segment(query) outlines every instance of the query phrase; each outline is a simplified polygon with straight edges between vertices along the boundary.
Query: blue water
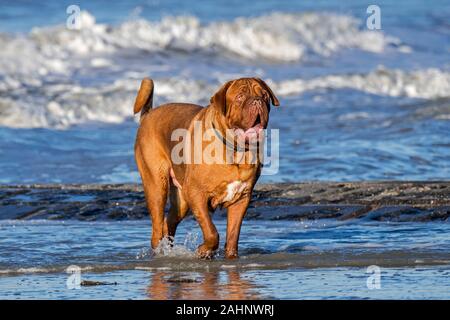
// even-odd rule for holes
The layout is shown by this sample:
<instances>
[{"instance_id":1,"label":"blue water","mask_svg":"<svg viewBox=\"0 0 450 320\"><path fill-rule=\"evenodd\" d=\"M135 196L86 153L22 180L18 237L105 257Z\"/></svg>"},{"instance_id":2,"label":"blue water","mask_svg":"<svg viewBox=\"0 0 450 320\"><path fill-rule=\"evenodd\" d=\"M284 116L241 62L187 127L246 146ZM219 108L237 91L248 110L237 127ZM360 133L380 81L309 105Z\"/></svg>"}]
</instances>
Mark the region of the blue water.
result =
<instances>
[{"instance_id":1,"label":"blue water","mask_svg":"<svg viewBox=\"0 0 450 320\"><path fill-rule=\"evenodd\" d=\"M144 1L79 1L81 30L70 30L66 27L68 1L0 1L0 183L107 183L140 182L133 156L133 146L138 120L132 113L134 98L141 79L147 75L155 79L155 104L173 101L207 104L211 95L227 80L244 76L257 76L266 80L278 96L282 106L271 110L270 128L279 130L279 171L273 175L262 175L260 182L319 180L450 180L450 1L376 1L381 10L381 30L368 30L366 24L368 1L290 1L284 0L246 1L225 0L211 1L152 0ZM310 298L449 299L449 223L416 223L312 221L244 221L240 243L241 260L226 262L221 251L215 260L206 262L195 259L194 251L201 239L196 221L189 219L181 224L174 249L166 246L163 256L153 257L149 249L150 227L149 221L96 223L3 220L0 224L0 298L108 299L259 298L306 299ZM68 290L66 269L71 263L82 267L82 279L118 282L115 286L84 287L78 290ZM366 285L368 265L381 266L381 289L371 290ZM219 218L216 223L223 240L226 221Z\"/></svg>"},{"instance_id":2,"label":"blue water","mask_svg":"<svg viewBox=\"0 0 450 320\"><path fill-rule=\"evenodd\" d=\"M13 221L3 220L0 224L0 298L5 299L243 299L273 298L278 299L449 299L449 223L407 223L338 222L333 220L309 221L245 221L241 236L239 260L225 261L221 250L213 261L196 260L194 250L201 240L199 227L192 218L181 223L173 248L164 244L158 256L153 256L148 248L150 223L142 221L105 222L43 221ZM67 285L69 265L79 267L81 280L103 281L117 285L74 288ZM374 265L380 267L380 288L374 288L366 285L371 273L367 268ZM220 235L225 235L226 219L215 218Z\"/></svg>"},{"instance_id":3,"label":"blue water","mask_svg":"<svg viewBox=\"0 0 450 320\"><path fill-rule=\"evenodd\" d=\"M266 79L280 98L281 108L271 110L270 128L280 130L280 165L277 174L262 176L261 180L267 182L317 180L441 180L450 178L450 52L449 1L384 1L377 2L381 9L381 30L367 30L365 21L368 3L361 1L192 1L77 1L82 13L82 30L66 29L67 3L58 1L22 2L0 1L0 111L0 183L44 183L139 182L132 152L137 123L132 114L133 99L141 78L151 76L156 82L155 103L171 101L195 102L206 105L210 97L225 80L245 76L258 76Z\"/></svg>"},{"instance_id":4,"label":"blue water","mask_svg":"<svg viewBox=\"0 0 450 320\"><path fill-rule=\"evenodd\" d=\"M285 0L270 0L247 2L232 0L217 0L213 1L201 0L190 3L184 1L174 0L125 1L121 0L112 2L104 0L91 1L87 0L80 0L75 3L46 0L39 3L24 1L9 1L1 0L2 10L1 16L2 20L1 29L5 31L27 31L36 26L42 26L58 24L67 17L65 8L72 4L76 4L82 9L93 13L97 18L99 22L113 24L125 21L129 18L138 15L146 19L158 20L164 15L193 15L199 17L202 21L229 20L242 16L256 16L275 11L285 12L316 11L332 11L347 14L351 14L361 19L367 17L366 8L373 3L369 1L353 0L343 1L329 0L299 1ZM434 22L434 24L444 23L449 14L449 3L445 0L436 0L431 4L425 0L379 0L376 4L382 8L383 18L384 28L395 26L407 27L416 26L428 26Z\"/></svg>"}]
</instances>

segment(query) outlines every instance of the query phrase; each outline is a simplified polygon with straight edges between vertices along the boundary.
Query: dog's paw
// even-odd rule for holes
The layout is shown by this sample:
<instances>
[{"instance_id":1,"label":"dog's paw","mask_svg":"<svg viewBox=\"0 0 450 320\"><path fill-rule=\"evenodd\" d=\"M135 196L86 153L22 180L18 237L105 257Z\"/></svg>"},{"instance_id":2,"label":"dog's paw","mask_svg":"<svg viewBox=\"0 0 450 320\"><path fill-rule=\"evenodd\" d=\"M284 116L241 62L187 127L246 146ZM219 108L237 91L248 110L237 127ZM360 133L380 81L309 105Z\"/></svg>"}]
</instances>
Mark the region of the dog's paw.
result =
<instances>
[{"instance_id":1,"label":"dog's paw","mask_svg":"<svg viewBox=\"0 0 450 320\"><path fill-rule=\"evenodd\" d=\"M196 252L198 257L201 259L212 259L214 256L215 251L211 249L204 244L203 244L198 247Z\"/></svg>"},{"instance_id":2,"label":"dog's paw","mask_svg":"<svg viewBox=\"0 0 450 320\"><path fill-rule=\"evenodd\" d=\"M225 258L228 259L236 259L238 258L238 254L237 251L233 250L227 251L226 249L225 254Z\"/></svg>"}]
</instances>

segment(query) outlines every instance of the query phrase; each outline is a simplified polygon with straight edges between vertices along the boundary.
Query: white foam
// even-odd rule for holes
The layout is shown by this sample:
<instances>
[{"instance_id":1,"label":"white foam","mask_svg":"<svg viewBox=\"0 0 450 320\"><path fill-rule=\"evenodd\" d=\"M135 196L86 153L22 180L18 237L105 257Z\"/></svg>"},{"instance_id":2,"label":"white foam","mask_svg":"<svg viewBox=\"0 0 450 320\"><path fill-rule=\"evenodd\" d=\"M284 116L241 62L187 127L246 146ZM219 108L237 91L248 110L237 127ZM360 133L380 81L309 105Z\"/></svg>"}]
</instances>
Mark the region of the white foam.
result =
<instances>
[{"instance_id":1,"label":"white foam","mask_svg":"<svg viewBox=\"0 0 450 320\"><path fill-rule=\"evenodd\" d=\"M114 26L97 23L91 14L81 12L81 31L70 30L63 26L35 28L27 35L0 35L0 125L19 128L43 127L48 128L63 128L92 121L119 123L132 118L132 107L140 80L145 75L133 70L119 74L114 82L81 85L74 80L75 75L82 72L95 74L100 69L114 70L118 68L112 54L138 49L150 52L183 51L189 54L197 52L232 55L250 59L266 59L277 62L297 61L313 55L328 56L342 49L353 48L375 52L382 52L393 43L399 49L401 41L378 32L368 31L360 28L358 20L350 16L320 13L295 14L277 13L258 17L242 18L224 22L201 23L197 18L188 16L166 17L159 21L133 20ZM310 90L351 88L375 94L424 98L435 98L449 95L450 81L448 72L432 69L409 72L381 69L368 74L346 75L331 75L307 80L300 78L271 83L279 96L297 95ZM193 79L188 75L155 79L155 105L169 101L181 101L205 104L220 84L223 75L217 74L215 84ZM154 67L161 71L171 67L163 63Z\"/></svg>"},{"instance_id":2,"label":"white foam","mask_svg":"<svg viewBox=\"0 0 450 320\"><path fill-rule=\"evenodd\" d=\"M261 268L265 267L265 265L257 263L251 263L243 265L244 268Z\"/></svg>"},{"instance_id":3,"label":"white foam","mask_svg":"<svg viewBox=\"0 0 450 320\"><path fill-rule=\"evenodd\" d=\"M4 275L13 274L27 274L42 273L46 273L51 272L56 270L57 269L47 268L30 267L28 268L8 269L0 269L0 274L6 274Z\"/></svg>"},{"instance_id":4,"label":"white foam","mask_svg":"<svg viewBox=\"0 0 450 320\"><path fill-rule=\"evenodd\" d=\"M83 55L95 52L112 52L125 48L135 48L149 51L170 50L184 51L229 52L248 59L261 58L279 61L294 61L303 58L305 54L311 53L327 56L343 48L356 48L373 52L381 52L390 44L398 45L400 40L385 35L381 32L373 32L360 27L361 22L350 16L327 13L308 13L296 14L278 13L250 18L238 18L232 21L216 22L203 24L194 16L168 16L154 22L141 19L126 22L114 27L96 23L95 18L87 12L81 12L81 30L70 30L62 26L32 29L31 37L47 54L58 55L62 52L70 52Z\"/></svg>"},{"instance_id":5,"label":"white foam","mask_svg":"<svg viewBox=\"0 0 450 320\"><path fill-rule=\"evenodd\" d=\"M395 97L405 97L430 99L446 97L450 97L450 72L432 68L412 71L393 70L380 67L378 69L366 74L330 75L307 80L303 79L294 79L282 81L278 83L271 83L276 93L283 96L295 95L314 90L321 89L342 89L346 88L358 90L373 94L390 96Z\"/></svg>"},{"instance_id":6,"label":"white foam","mask_svg":"<svg viewBox=\"0 0 450 320\"><path fill-rule=\"evenodd\" d=\"M97 121L109 123L119 123L132 118L132 107L140 80L136 79L119 79L111 84L83 88L77 85L63 84L49 84L44 87L35 89L41 92L39 96L27 95L22 96L19 100L12 97L22 90L20 89L9 91L9 96L0 97L0 125L23 128L38 127L61 128L93 121ZM298 78L277 82L267 80L278 96L283 97L302 94L309 91L325 89L353 89L377 95L431 99L446 97L450 97L450 72L443 71L436 69L427 69L411 71L392 70L382 68L365 74L331 75L309 79ZM165 79L155 79L155 105L169 101L181 101L205 104L220 84L208 84L203 81L177 77ZM364 117L364 113L343 116L347 120Z\"/></svg>"},{"instance_id":7,"label":"white foam","mask_svg":"<svg viewBox=\"0 0 450 320\"><path fill-rule=\"evenodd\" d=\"M250 59L266 59L274 61L296 61L311 55L328 56L335 52L344 48L355 48L375 52L381 52L392 43L398 45L399 40L385 35L380 32L367 31L359 27L359 22L350 16L320 13L297 14L275 13L269 15L251 18L239 18L233 21L202 24L197 18L189 16L166 17L159 21L153 22L141 19L125 22L117 26L112 26L96 23L95 17L84 11L80 13L82 30L69 30L64 25L35 28L27 35L11 36L0 33L0 71L0 91L15 89L29 85L37 87L43 84L43 79L47 82L69 76L76 70L83 67L87 63L83 59L92 59L88 65L95 67L111 66L112 62L105 56L112 53L137 49L153 52L167 51L202 52L218 54L231 54Z\"/></svg>"}]
</instances>

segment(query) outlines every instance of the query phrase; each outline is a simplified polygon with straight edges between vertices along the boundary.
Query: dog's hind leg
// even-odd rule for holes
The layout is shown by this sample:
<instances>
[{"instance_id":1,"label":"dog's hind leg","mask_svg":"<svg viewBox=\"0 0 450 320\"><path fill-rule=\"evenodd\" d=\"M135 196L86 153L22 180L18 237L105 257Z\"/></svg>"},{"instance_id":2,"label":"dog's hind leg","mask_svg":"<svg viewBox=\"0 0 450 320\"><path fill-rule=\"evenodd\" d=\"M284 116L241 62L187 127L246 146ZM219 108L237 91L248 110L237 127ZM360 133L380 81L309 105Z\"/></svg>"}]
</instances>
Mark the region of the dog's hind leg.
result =
<instances>
[{"instance_id":1,"label":"dog's hind leg","mask_svg":"<svg viewBox=\"0 0 450 320\"><path fill-rule=\"evenodd\" d=\"M172 239L175 235L177 227L179 223L185 217L187 212L189 208L187 203L184 199L179 188L172 184L171 183L169 194L170 203L170 207L169 212L165 220L164 227L164 235Z\"/></svg>"},{"instance_id":2,"label":"dog's hind leg","mask_svg":"<svg viewBox=\"0 0 450 320\"><path fill-rule=\"evenodd\" d=\"M154 167L156 166L148 167L138 147L136 150L136 161L141 177L143 183L145 196L148 209L151 216L152 224L152 230L151 245L154 250L157 247L164 235L164 210L167 200L169 184L169 177L168 173L169 165L164 162L160 162L160 166Z\"/></svg>"}]
</instances>

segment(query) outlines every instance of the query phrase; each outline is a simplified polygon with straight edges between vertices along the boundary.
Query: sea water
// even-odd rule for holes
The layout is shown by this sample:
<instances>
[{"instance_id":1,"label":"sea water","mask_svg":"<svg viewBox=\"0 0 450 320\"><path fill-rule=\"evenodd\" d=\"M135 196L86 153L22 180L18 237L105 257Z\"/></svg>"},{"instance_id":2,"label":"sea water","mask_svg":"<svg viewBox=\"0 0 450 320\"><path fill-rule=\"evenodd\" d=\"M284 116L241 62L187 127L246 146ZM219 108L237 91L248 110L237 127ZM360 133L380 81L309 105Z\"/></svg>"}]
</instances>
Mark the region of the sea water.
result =
<instances>
[{"instance_id":1,"label":"sea water","mask_svg":"<svg viewBox=\"0 0 450 320\"><path fill-rule=\"evenodd\" d=\"M22 2L0 1L0 184L53 183L109 183L140 182L133 156L133 146L138 120L132 113L133 102L141 79L148 76L155 80L155 105L171 101L207 104L214 92L227 80L245 76L256 76L266 80L280 99L281 107L271 109L269 129L279 129L279 169L275 174L261 176L263 182L319 180L331 181L386 180L448 180L450 176L450 6L448 1L377 1L381 11L381 30L367 29L367 5L359 1L193 1L79 1L81 30L68 30L66 4L52 1ZM221 251L213 261L200 261L193 256L202 236L195 221L189 219L181 223L174 247L166 246L156 256L149 250L150 224L148 220L130 222L19 221L1 220L0 225L0 298L58 298L73 299L117 298L122 299L251 298L382 298L449 299L450 232L448 222L404 223L351 221L345 223L334 221L245 221L240 241L241 259L234 261L225 260ZM81 280L105 281L114 285L75 288L70 286L70 265L78 269ZM226 220L216 219L223 240ZM378 269L379 284L370 282Z\"/></svg>"},{"instance_id":2,"label":"sea water","mask_svg":"<svg viewBox=\"0 0 450 320\"><path fill-rule=\"evenodd\" d=\"M312 298L395 299L449 299L450 229L448 223L427 222L423 223L338 222L334 220L306 221L244 221L240 244L240 258L236 260L225 260L221 249L213 260L200 260L195 257L195 249L201 240L201 232L195 220L189 218L181 223L173 247L164 242L155 255L149 248L151 224L147 221L98 222L50 221L0 221L0 299L36 298L69 299L86 298L109 299L204 299L255 299L259 298L306 299ZM76 286L76 282L69 282L74 270L78 270L78 283L85 280L100 281L111 284L95 287ZM225 238L226 219L215 218L219 233ZM374 265L379 282L372 283L370 277L374 275Z\"/></svg>"}]
</instances>

